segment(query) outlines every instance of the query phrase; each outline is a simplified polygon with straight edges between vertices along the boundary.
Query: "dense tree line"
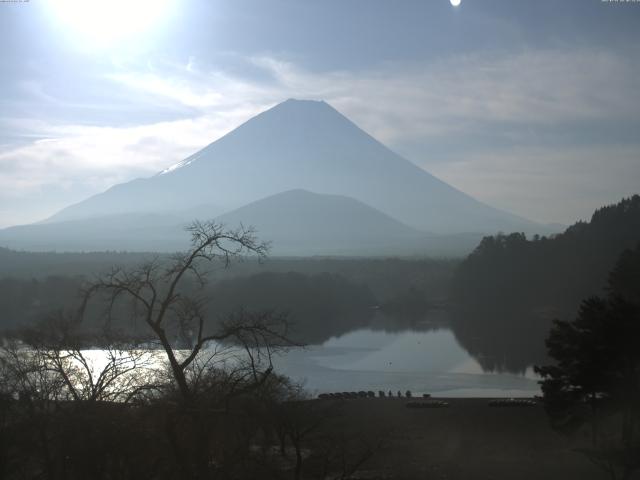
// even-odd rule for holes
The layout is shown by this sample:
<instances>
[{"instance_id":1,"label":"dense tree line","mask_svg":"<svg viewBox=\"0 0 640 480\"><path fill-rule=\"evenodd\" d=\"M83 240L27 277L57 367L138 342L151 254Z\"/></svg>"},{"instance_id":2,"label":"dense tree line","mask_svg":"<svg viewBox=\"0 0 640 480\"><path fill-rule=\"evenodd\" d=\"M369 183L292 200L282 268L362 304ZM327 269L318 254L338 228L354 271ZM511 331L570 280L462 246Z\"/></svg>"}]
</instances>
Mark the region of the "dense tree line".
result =
<instances>
[{"instance_id":1,"label":"dense tree line","mask_svg":"<svg viewBox=\"0 0 640 480\"><path fill-rule=\"evenodd\" d=\"M216 303L219 312L224 316L240 309L285 311L289 315L292 325L292 337L304 343L320 343L331 336L339 335L368 324L376 300L368 287L356 284L337 274L324 273L309 275L294 272L282 273L267 272L245 277L241 277L221 282L212 290L212 298Z\"/></svg>"},{"instance_id":2,"label":"dense tree line","mask_svg":"<svg viewBox=\"0 0 640 480\"><path fill-rule=\"evenodd\" d=\"M260 263L252 262L243 262L232 265L225 269L222 265L216 265L211 271L211 281L248 276L266 272L284 273L295 272L309 275L325 273L338 274L355 283L367 285L381 303L405 294L410 288L426 293L429 298L440 299L447 297L451 278L459 260L453 260L418 258L398 258L296 257L269 257ZM155 258L166 259L171 255L148 253L105 252L69 253L41 252L19 252L0 247L0 278L39 280L49 277L89 277L109 269L116 265L125 267Z\"/></svg>"},{"instance_id":3,"label":"dense tree line","mask_svg":"<svg viewBox=\"0 0 640 480\"><path fill-rule=\"evenodd\" d=\"M402 326L411 319L422 319L434 303L439 305L447 296L456 261L419 259L290 258L268 258L261 262L240 262L228 267L213 261L206 292L214 305L221 311L228 312L242 305L250 305L290 312L303 342L320 342L329 337L366 325L374 305L381 305L390 316L402 318ZM161 262L171 259L169 255L133 254L112 252L98 253L39 253L17 252L0 249L0 256L4 262L0 262L0 329L15 328L37 322L53 311L75 309L78 303L78 291L84 283L101 272L109 271L115 265L123 268L154 259ZM183 288L187 289L193 286L186 281Z\"/></svg>"},{"instance_id":4,"label":"dense tree line","mask_svg":"<svg viewBox=\"0 0 640 480\"><path fill-rule=\"evenodd\" d=\"M51 276L39 279L0 278L0 329L4 330L24 327L36 323L56 311L77 308L80 301L79 291L83 281L82 277Z\"/></svg>"},{"instance_id":5,"label":"dense tree line","mask_svg":"<svg viewBox=\"0 0 640 480\"><path fill-rule=\"evenodd\" d=\"M459 265L452 283L452 302L456 306L455 331L462 344L479 358L484 367L520 370L534 363L542 363L545 358L544 340L554 318L565 318L573 313L583 298L602 292L606 284L608 273L623 250L633 248L640 240L640 196L636 195L616 204L598 209L589 222L578 222L563 233L548 238L536 236L528 240L522 233L501 234L484 238L474 252Z\"/></svg>"},{"instance_id":6,"label":"dense tree line","mask_svg":"<svg viewBox=\"0 0 640 480\"><path fill-rule=\"evenodd\" d=\"M341 275L325 273L310 275L293 272L283 273L265 272L259 274L219 281L204 287L209 306L217 312L208 320L212 326L236 311L243 310L269 310L288 314L295 329L295 336L300 342L307 343L321 342L329 337L366 325L377 301L368 287L351 282ZM81 300L79 293L87 281L81 277L56 277L40 279L0 279L0 316L2 327L6 330L15 330L38 323L53 313L62 311L71 314L79 307ZM87 314L86 325L97 325L101 311L95 308ZM188 293L196 286L187 278L181 291ZM130 328L125 319L122 327Z\"/></svg>"},{"instance_id":7,"label":"dense tree line","mask_svg":"<svg viewBox=\"0 0 640 480\"><path fill-rule=\"evenodd\" d=\"M637 432L640 427L640 350L637 345L640 334L640 244L636 249L624 251L610 275L606 296L591 296L582 302L574 320L556 320L545 343L554 363L535 369L544 378L541 383L546 407L555 428L568 434L583 433L582 438L589 439L580 450L609 474L611 479L629 479L640 467L640 437Z\"/></svg>"},{"instance_id":8,"label":"dense tree line","mask_svg":"<svg viewBox=\"0 0 640 480\"><path fill-rule=\"evenodd\" d=\"M40 252L18 251L0 247L0 277L25 278L42 278L50 276L61 276L70 277L91 275L110 268L114 265L132 265L154 255L149 253L133 253L109 251L103 252L60 252Z\"/></svg>"}]
</instances>

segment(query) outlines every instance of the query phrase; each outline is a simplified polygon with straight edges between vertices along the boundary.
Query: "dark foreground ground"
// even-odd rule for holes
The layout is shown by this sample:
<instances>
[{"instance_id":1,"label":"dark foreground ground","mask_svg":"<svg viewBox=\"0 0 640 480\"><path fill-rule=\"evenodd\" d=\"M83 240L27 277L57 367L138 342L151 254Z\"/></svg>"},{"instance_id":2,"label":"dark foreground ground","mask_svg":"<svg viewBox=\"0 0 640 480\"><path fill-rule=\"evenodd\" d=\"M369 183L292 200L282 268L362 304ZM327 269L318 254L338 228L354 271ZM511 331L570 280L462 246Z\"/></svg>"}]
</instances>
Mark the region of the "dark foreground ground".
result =
<instances>
[{"instance_id":1,"label":"dark foreground ground","mask_svg":"<svg viewBox=\"0 0 640 480\"><path fill-rule=\"evenodd\" d=\"M485 479L489 480L562 479L602 479L607 477L584 457L573 450L577 446L552 430L542 406L526 407L490 407L488 399L445 399L449 404L447 408L411 409L406 407L403 399L356 399L343 401L342 407L344 427L354 433L359 432L366 441L376 445L375 453L355 477L360 478L418 479Z\"/></svg>"}]
</instances>

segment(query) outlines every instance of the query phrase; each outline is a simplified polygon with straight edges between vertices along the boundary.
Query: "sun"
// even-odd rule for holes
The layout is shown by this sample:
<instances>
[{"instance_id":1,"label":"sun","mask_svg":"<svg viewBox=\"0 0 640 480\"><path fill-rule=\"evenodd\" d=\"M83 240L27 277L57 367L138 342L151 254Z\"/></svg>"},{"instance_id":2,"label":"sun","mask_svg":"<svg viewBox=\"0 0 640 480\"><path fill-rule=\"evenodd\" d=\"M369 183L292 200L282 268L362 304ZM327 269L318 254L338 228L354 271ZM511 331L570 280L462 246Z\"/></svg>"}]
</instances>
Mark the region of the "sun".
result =
<instances>
[{"instance_id":1,"label":"sun","mask_svg":"<svg viewBox=\"0 0 640 480\"><path fill-rule=\"evenodd\" d=\"M459 6L461 2L461 0L450 0L451 5L455 7Z\"/></svg>"},{"instance_id":2,"label":"sun","mask_svg":"<svg viewBox=\"0 0 640 480\"><path fill-rule=\"evenodd\" d=\"M89 42L96 46L110 46L132 38L151 29L163 17L168 15L172 0L56 0L48 3L52 14L65 30L80 37L82 41Z\"/></svg>"}]
</instances>

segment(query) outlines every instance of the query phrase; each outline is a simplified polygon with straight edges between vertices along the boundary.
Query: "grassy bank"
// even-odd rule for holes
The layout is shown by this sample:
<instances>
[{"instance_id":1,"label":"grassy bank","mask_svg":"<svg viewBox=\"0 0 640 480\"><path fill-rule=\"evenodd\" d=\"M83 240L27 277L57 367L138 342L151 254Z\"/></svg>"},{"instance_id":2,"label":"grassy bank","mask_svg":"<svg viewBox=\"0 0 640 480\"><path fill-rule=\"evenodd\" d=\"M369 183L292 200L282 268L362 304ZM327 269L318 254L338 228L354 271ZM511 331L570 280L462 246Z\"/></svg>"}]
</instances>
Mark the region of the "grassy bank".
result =
<instances>
[{"instance_id":1,"label":"grassy bank","mask_svg":"<svg viewBox=\"0 0 640 480\"><path fill-rule=\"evenodd\" d=\"M494 480L557 479L596 479L605 477L588 460L574 450L576 445L552 430L542 406L526 407L489 407L489 399L445 399L450 405L445 408L415 409L406 407L403 399L376 399L344 400L340 409L343 428L353 434L359 432L369 443L377 445L375 453L358 474L358 478L433 479L490 479Z\"/></svg>"}]
</instances>

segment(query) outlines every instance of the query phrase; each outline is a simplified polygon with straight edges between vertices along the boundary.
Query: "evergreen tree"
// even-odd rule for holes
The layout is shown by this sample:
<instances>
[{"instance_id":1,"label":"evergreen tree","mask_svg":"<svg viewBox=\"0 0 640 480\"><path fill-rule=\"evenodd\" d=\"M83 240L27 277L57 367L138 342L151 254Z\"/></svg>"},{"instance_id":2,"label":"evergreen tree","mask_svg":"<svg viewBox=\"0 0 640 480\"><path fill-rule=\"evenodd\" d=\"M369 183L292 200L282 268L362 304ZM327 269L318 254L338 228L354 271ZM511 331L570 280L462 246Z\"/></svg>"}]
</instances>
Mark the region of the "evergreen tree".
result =
<instances>
[{"instance_id":1,"label":"evergreen tree","mask_svg":"<svg viewBox=\"0 0 640 480\"><path fill-rule=\"evenodd\" d=\"M629 478L640 466L640 439L636 433L640 424L640 350L637 343L640 338L640 276L637 267L640 259L640 245L635 250L624 252L610 276L607 298L592 297L584 300L574 321L555 321L546 343L550 357L557 362L553 365L535 368L543 379L541 383L545 406L555 427L570 433L588 424L591 430L591 447L582 450L592 460L607 471L614 478Z\"/></svg>"}]
</instances>

